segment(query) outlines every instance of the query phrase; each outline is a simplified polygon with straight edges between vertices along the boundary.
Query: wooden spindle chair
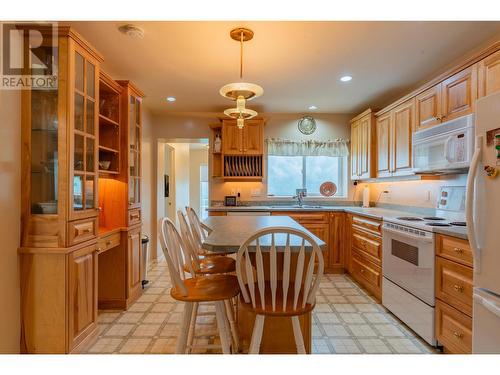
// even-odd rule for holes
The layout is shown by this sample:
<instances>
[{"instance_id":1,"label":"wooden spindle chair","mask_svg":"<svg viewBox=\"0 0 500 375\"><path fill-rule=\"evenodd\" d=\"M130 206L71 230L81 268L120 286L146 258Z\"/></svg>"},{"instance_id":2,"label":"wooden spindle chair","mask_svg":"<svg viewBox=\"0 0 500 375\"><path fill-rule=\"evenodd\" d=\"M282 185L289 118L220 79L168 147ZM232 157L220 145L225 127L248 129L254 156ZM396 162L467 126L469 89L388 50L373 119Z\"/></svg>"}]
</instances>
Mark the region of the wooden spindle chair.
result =
<instances>
[{"instance_id":1,"label":"wooden spindle chair","mask_svg":"<svg viewBox=\"0 0 500 375\"><path fill-rule=\"evenodd\" d=\"M237 254L237 260L236 271L241 292L240 299L245 308L253 311L256 315L249 351L250 354L259 354L265 318L269 316L291 318L296 346L298 354L305 354L305 347L298 317L313 310L318 287L323 274L324 264L322 253L318 245L309 234L303 231L286 227L275 227L259 230L247 239L241 246ZM263 257L265 253L269 258L269 268L265 270ZM285 240L283 245L277 246L276 241L277 235ZM306 243L311 251L306 253ZM278 264L282 264L282 270L278 269Z\"/></svg>"},{"instance_id":2,"label":"wooden spindle chair","mask_svg":"<svg viewBox=\"0 0 500 375\"><path fill-rule=\"evenodd\" d=\"M229 301L239 294L239 286L236 276L222 274L210 275L197 275L194 269L191 251L185 243L171 220L163 217L160 221L160 229L159 238L169 271L170 278L173 286L170 291L171 296L176 300L185 302L180 334L176 346L176 354L184 354L189 348L189 352L193 347L191 343L188 348L188 337L195 304L206 302L211 302L215 303L217 326L223 353L228 355L231 351L231 336L225 308L225 300Z\"/></svg>"},{"instance_id":3,"label":"wooden spindle chair","mask_svg":"<svg viewBox=\"0 0 500 375\"><path fill-rule=\"evenodd\" d=\"M201 258L199 256L197 240L192 229L188 224L185 216L181 210L177 211L181 236L188 249L187 253L191 256L192 260L191 268L185 268L185 272L189 272L192 267L196 275L209 275L234 273L236 269L236 263L233 258L222 256L213 256ZM239 346L239 338L236 324L234 307L230 301L224 301L226 310L230 324L234 350L238 352ZM188 341L191 344L198 314L198 304L195 304L193 309Z\"/></svg>"}]
</instances>

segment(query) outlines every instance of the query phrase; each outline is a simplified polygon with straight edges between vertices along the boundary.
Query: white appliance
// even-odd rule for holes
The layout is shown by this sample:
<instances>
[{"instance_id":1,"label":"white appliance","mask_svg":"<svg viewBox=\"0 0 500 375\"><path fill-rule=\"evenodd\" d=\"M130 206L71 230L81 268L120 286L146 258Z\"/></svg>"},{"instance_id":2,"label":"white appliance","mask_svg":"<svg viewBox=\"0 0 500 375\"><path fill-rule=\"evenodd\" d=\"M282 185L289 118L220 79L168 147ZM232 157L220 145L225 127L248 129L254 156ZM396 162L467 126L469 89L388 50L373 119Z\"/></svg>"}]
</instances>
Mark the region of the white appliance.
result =
<instances>
[{"instance_id":1,"label":"white appliance","mask_svg":"<svg viewBox=\"0 0 500 375\"><path fill-rule=\"evenodd\" d=\"M404 322L431 345L436 345L434 329L434 308L435 304L434 285L434 275L435 271L434 262L434 233L388 222L383 223L383 262L382 269L383 273L382 290L382 304L395 315Z\"/></svg>"},{"instance_id":2,"label":"white appliance","mask_svg":"<svg viewBox=\"0 0 500 375\"><path fill-rule=\"evenodd\" d=\"M487 144L487 140L500 126L500 92L480 99L476 102L476 145L470 168L467 185L466 212L468 227L468 237L474 256L473 330L473 353L500 353L500 237L499 233L500 223L500 178L491 178L487 177L484 167L488 165L500 169L500 165L496 165L497 161L497 153L493 144Z\"/></svg>"},{"instance_id":3,"label":"white appliance","mask_svg":"<svg viewBox=\"0 0 500 375\"><path fill-rule=\"evenodd\" d=\"M435 329L435 236L434 232L436 228L451 227L459 228L464 231L465 224L464 208L465 190L464 186L444 186L440 188L435 216L426 216L384 217L383 231L382 284L382 304L430 344L436 346Z\"/></svg>"},{"instance_id":4,"label":"white appliance","mask_svg":"<svg viewBox=\"0 0 500 375\"><path fill-rule=\"evenodd\" d=\"M414 133L412 137L413 157L414 169L415 173L456 173L464 170L469 167L473 152L474 146L474 115L471 114Z\"/></svg>"}]
</instances>

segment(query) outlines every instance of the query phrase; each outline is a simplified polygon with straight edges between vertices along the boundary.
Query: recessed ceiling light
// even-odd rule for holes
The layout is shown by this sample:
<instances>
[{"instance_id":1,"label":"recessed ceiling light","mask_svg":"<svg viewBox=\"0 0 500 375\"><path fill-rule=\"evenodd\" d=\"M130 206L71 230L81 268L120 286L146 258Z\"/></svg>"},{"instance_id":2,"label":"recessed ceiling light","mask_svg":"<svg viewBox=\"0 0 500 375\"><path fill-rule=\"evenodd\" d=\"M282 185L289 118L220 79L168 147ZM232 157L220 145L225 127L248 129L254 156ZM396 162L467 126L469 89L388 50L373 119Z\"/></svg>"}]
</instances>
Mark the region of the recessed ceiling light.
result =
<instances>
[{"instance_id":1,"label":"recessed ceiling light","mask_svg":"<svg viewBox=\"0 0 500 375\"><path fill-rule=\"evenodd\" d=\"M310 110L314 110L318 109L318 107L314 105L312 105L307 108Z\"/></svg>"},{"instance_id":2,"label":"recessed ceiling light","mask_svg":"<svg viewBox=\"0 0 500 375\"><path fill-rule=\"evenodd\" d=\"M344 75L346 76L342 76L340 79L340 81L345 82L351 81L352 80L352 76L348 75Z\"/></svg>"},{"instance_id":3,"label":"recessed ceiling light","mask_svg":"<svg viewBox=\"0 0 500 375\"><path fill-rule=\"evenodd\" d=\"M176 100L176 98L172 96L170 96L165 99L169 102L175 102Z\"/></svg>"}]
</instances>

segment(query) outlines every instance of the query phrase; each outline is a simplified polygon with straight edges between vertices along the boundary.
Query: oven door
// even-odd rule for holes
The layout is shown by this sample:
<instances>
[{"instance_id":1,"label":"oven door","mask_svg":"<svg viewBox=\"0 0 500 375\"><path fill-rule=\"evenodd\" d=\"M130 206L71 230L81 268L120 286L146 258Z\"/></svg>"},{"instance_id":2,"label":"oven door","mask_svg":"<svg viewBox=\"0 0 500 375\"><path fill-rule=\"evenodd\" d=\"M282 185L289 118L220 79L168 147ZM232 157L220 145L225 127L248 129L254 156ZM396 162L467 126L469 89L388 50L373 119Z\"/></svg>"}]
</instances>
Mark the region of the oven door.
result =
<instances>
[{"instance_id":1,"label":"oven door","mask_svg":"<svg viewBox=\"0 0 500 375\"><path fill-rule=\"evenodd\" d=\"M414 229L391 223L384 223L383 230L383 274L386 278L424 302L431 306L435 306L434 281L434 276L435 262L434 237L433 233Z\"/></svg>"}]
</instances>

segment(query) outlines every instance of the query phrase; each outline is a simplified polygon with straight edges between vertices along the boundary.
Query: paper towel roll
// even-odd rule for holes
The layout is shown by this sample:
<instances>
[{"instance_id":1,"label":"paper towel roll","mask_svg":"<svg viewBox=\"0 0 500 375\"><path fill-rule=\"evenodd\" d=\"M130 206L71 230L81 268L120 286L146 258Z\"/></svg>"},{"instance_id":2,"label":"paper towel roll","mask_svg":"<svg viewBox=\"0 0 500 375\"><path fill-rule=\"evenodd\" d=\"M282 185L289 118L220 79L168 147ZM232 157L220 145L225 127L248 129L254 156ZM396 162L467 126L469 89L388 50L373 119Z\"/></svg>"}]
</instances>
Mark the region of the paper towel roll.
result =
<instances>
[{"instance_id":1,"label":"paper towel roll","mask_svg":"<svg viewBox=\"0 0 500 375\"><path fill-rule=\"evenodd\" d=\"M363 190L363 200L362 207L369 207L369 202L370 200L369 195L370 197L369 191L369 187L367 186L365 186Z\"/></svg>"}]
</instances>

